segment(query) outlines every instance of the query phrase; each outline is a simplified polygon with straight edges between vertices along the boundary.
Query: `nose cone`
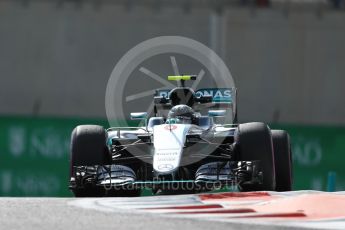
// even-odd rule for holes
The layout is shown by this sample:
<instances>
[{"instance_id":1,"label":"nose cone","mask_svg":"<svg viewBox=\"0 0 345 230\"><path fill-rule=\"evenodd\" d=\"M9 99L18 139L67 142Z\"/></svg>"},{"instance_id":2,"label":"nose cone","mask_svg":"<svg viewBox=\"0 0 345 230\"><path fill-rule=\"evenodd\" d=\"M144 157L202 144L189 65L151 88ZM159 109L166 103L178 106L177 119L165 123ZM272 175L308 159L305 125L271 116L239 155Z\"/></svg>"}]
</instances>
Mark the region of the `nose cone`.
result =
<instances>
[{"instance_id":1,"label":"nose cone","mask_svg":"<svg viewBox=\"0 0 345 230\"><path fill-rule=\"evenodd\" d=\"M172 173L179 168L181 159L183 152L184 145L186 140L186 135L190 129L191 125L181 124L177 124L171 125L165 124L163 125L154 126L153 134L154 132L154 146L153 167L154 171L160 174L165 174Z\"/></svg>"}]
</instances>

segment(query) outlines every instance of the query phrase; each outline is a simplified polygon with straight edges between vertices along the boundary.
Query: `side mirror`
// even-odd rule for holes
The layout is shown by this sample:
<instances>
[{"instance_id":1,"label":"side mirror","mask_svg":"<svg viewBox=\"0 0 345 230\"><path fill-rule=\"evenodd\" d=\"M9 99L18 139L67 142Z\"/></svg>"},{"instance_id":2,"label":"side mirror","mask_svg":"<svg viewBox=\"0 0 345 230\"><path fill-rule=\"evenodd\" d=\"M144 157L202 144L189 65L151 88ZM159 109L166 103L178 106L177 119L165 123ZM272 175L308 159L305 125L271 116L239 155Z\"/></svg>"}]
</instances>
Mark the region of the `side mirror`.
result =
<instances>
[{"instance_id":1,"label":"side mirror","mask_svg":"<svg viewBox=\"0 0 345 230\"><path fill-rule=\"evenodd\" d=\"M154 99L154 104L167 104L169 101L170 100L162 96L155 96Z\"/></svg>"},{"instance_id":2,"label":"side mirror","mask_svg":"<svg viewBox=\"0 0 345 230\"><path fill-rule=\"evenodd\" d=\"M137 112L135 113L130 113L130 116L131 120L142 120L147 119L148 114L146 113L148 112Z\"/></svg>"},{"instance_id":3,"label":"side mirror","mask_svg":"<svg viewBox=\"0 0 345 230\"><path fill-rule=\"evenodd\" d=\"M226 113L226 110L209 110L208 112L208 116L211 117L224 117Z\"/></svg>"}]
</instances>

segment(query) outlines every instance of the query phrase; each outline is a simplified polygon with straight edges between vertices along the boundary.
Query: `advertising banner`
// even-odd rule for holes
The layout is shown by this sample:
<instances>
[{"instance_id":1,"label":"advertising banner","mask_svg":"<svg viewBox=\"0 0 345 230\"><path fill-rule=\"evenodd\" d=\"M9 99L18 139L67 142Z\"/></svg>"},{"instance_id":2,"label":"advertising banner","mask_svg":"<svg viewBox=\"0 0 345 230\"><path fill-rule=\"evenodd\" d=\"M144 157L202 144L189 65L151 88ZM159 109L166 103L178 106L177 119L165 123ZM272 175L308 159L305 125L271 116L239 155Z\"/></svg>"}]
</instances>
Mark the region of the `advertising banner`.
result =
<instances>
[{"instance_id":1,"label":"advertising banner","mask_svg":"<svg viewBox=\"0 0 345 230\"><path fill-rule=\"evenodd\" d=\"M80 124L96 124L108 127L107 120L93 119L42 118L24 117L0 117L0 196L55 196L64 197L72 195L68 189L70 134L74 127ZM334 181L335 190L345 190L345 172L344 168L345 152L345 128L333 127L289 125L271 125L271 128L280 129L285 129L290 133L292 144L294 167L294 189L305 189L326 190Z\"/></svg>"}]
</instances>

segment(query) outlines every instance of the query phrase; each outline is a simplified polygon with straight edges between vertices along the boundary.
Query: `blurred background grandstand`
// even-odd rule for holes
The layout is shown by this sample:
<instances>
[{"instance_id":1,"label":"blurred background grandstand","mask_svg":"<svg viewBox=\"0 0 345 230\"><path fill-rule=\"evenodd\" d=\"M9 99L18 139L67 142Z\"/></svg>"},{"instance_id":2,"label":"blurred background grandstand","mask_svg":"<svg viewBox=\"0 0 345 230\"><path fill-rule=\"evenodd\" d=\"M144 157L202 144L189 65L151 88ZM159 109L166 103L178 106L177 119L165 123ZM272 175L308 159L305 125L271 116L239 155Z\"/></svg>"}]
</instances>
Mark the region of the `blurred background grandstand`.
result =
<instances>
[{"instance_id":1,"label":"blurred background grandstand","mask_svg":"<svg viewBox=\"0 0 345 230\"><path fill-rule=\"evenodd\" d=\"M291 134L294 154L295 172L295 189L345 190L345 173L343 169L345 158L345 0L49 0L0 0L0 196L70 196L67 189L69 145L70 133L74 126L85 123L94 123L108 126L106 119L104 101L106 85L111 72L118 60L132 47L143 41L157 36L174 35L195 39L213 49L228 64L239 91L239 122L254 121L265 121L275 128L286 128ZM171 72L161 69L162 64L157 61L157 71L163 75Z\"/></svg>"}]
</instances>

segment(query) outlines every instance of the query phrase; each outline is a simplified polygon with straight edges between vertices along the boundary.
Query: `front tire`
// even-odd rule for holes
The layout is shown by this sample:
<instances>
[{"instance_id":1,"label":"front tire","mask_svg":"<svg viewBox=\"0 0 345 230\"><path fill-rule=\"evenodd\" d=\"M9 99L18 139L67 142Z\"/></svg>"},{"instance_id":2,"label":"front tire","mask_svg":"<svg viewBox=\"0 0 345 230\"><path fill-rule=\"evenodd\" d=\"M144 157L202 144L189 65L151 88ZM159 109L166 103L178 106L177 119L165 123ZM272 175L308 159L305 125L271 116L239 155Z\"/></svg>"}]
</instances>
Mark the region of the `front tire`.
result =
<instances>
[{"instance_id":1,"label":"front tire","mask_svg":"<svg viewBox=\"0 0 345 230\"><path fill-rule=\"evenodd\" d=\"M250 123L239 124L236 137L236 142L239 148L239 161L252 161L256 160L260 161L260 164L262 172L262 184L256 184L244 183L239 186L240 191L259 191L261 190L274 191L276 186L275 175L274 154L272 141L271 132L267 125L263 123L254 122Z\"/></svg>"},{"instance_id":2,"label":"front tire","mask_svg":"<svg viewBox=\"0 0 345 230\"><path fill-rule=\"evenodd\" d=\"M74 166L89 166L111 164L111 160L109 152L106 145L107 136L106 132L103 127L96 125L79 125L72 131L71 140L70 170L70 177L74 176ZM85 188L78 188L72 189L72 191L76 197L97 196L103 196L104 194L101 189L90 186Z\"/></svg>"},{"instance_id":3,"label":"front tire","mask_svg":"<svg viewBox=\"0 0 345 230\"><path fill-rule=\"evenodd\" d=\"M106 145L107 138L107 134L105 130L102 126L94 125L80 125L75 128L72 133L71 138L70 172L70 177L74 176L74 166L84 166L107 165L112 165L111 155ZM107 190L101 187L96 187L91 184L88 184L83 187L77 187L72 189L72 191L76 197L101 197L105 196L124 197L129 197L140 196L142 190L138 189L117 189Z\"/></svg>"},{"instance_id":4,"label":"front tire","mask_svg":"<svg viewBox=\"0 0 345 230\"><path fill-rule=\"evenodd\" d=\"M292 160L290 142L290 138L287 132L283 130L272 130L272 135L274 150L275 163L276 177L276 191L291 191L292 189L293 178L292 177Z\"/></svg>"}]
</instances>

